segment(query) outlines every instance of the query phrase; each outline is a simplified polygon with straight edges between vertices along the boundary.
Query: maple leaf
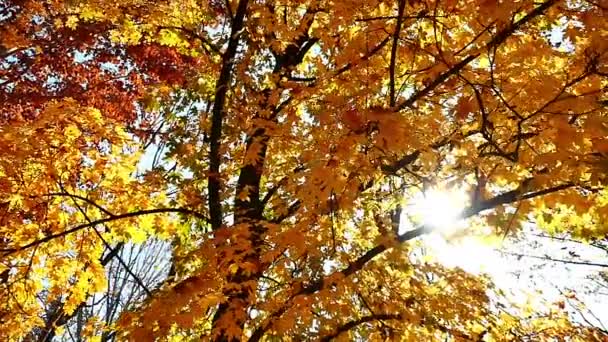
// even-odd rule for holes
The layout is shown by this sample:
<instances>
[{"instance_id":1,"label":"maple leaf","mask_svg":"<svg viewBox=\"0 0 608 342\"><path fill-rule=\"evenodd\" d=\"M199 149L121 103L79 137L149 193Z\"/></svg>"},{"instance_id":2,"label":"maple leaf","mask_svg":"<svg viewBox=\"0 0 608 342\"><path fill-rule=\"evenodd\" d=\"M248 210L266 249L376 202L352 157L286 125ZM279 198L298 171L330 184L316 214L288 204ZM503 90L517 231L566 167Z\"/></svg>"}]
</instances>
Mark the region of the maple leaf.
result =
<instances>
[{"instance_id":1,"label":"maple leaf","mask_svg":"<svg viewBox=\"0 0 608 342\"><path fill-rule=\"evenodd\" d=\"M459 98L458 102L455 108L456 118L459 122L465 121L470 113L471 113L475 110L475 106L473 102L473 99L469 97L463 97Z\"/></svg>"}]
</instances>

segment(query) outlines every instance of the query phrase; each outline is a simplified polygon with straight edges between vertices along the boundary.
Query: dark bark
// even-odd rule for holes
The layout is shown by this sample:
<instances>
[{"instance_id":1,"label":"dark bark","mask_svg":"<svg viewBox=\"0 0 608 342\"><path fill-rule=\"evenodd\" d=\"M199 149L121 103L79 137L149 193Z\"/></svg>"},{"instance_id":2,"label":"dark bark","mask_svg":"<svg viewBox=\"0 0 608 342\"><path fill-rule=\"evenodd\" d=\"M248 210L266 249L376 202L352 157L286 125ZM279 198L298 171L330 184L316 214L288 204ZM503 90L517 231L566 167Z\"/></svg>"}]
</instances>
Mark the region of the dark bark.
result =
<instances>
[{"instance_id":1,"label":"dark bark","mask_svg":"<svg viewBox=\"0 0 608 342\"><path fill-rule=\"evenodd\" d=\"M209 166L208 183L208 189L209 195L208 202L211 227L215 230L221 227L223 219L222 213L220 168L221 164L221 156L220 151L221 147L222 129L223 118L225 113L225 105L228 89L229 91L233 67L235 63L236 54L244 24L245 17L248 4L248 0L241 0L238 5L237 10L232 22L230 37L227 48L223 55L222 66L215 88L215 94L211 121Z\"/></svg>"}]
</instances>

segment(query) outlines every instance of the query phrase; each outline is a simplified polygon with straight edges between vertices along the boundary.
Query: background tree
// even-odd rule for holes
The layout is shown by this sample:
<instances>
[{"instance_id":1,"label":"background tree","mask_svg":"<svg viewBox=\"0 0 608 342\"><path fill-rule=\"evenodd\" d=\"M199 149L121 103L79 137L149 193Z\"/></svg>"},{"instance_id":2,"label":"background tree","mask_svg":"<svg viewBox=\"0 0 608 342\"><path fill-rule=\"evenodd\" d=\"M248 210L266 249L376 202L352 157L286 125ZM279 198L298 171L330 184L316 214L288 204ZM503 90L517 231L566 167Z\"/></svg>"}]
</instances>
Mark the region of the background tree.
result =
<instances>
[{"instance_id":1,"label":"background tree","mask_svg":"<svg viewBox=\"0 0 608 342\"><path fill-rule=\"evenodd\" d=\"M441 339L498 340L561 338L600 339L601 332L572 324L559 308L527 316L501 306L499 294L487 279L417 258L414 239L437 228L407 214L407 205L422 192L461 188L469 194L460 217L469 223L463 233L509 236L532 217L550 234L567 231L574 237L587 239L606 236L605 155L608 151L606 106L608 30L605 1L373 1L195 1L97 1L3 2L3 32L18 32L2 40L3 52L11 54L25 47L19 57L6 56L2 67L4 96L13 101L51 92L53 97L29 104L18 115L8 110L1 134L0 189L6 199L1 229L3 278L0 338L16 339L44 327L45 303L61 302L59 316L68 317L93 294L105 291L104 256L128 241L141 242L152 236L173 240L171 277L136 309L122 315L114 329L117 339L268 340L285 336L300 340L363 339L437 340ZM95 103L101 93L90 86L88 75L130 75L128 81L104 83L119 95ZM151 171L137 170L144 145L157 150ZM36 52L47 51L74 68L74 74ZM100 324L82 335L101 339L105 328ZM86 51L79 54L64 41L72 42ZM90 32L83 48L82 30Z\"/></svg>"},{"instance_id":2,"label":"background tree","mask_svg":"<svg viewBox=\"0 0 608 342\"><path fill-rule=\"evenodd\" d=\"M27 338L34 341L84 341L83 337L88 330L95 329L95 325L108 326L113 325L121 313L125 310L133 307L147 297L148 293L158 287L167 277L170 266L168 243L151 239L140 245L130 244L121 246L119 250L107 251L101 263L106 269L107 289L104 293L90 295L71 315L66 315L63 311L64 302L60 300L48 300L46 293L42 293L39 299L45 305L43 318L45 327L35 327ZM114 340L115 332L105 331L100 337L101 341L109 341Z\"/></svg>"}]
</instances>

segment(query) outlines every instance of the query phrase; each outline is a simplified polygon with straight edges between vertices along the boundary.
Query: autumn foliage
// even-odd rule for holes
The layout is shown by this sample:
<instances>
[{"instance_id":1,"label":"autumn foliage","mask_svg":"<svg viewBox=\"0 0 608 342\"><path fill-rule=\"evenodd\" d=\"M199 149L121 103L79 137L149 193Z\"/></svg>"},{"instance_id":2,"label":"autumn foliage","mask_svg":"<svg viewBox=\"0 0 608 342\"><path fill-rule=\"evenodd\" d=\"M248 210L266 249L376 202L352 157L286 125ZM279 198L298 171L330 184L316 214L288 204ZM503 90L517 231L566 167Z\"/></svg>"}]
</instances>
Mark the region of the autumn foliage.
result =
<instances>
[{"instance_id":1,"label":"autumn foliage","mask_svg":"<svg viewBox=\"0 0 608 342\"><path fill-rule=\"evenodd\" d=\"M608 236L608 1L379 0L375 1L125 0L62 1L4 0L0 4L0 340L50 341L65 334L65 326L94 295L107 291L105 266L128 244L159 237L172 245L171 271L161 287L149 289L133 274L133 285L146 288L147 300L125 309L113 325L91 320L81 335L90 340L250 341L299 340L509 341L562 339L606 341L601 331L573 323L560 305L523 315L518 307L505 307L501 292L487 279L420 257L417 238L435 229L409 213L410 203L426 189L465 189L469 198L461 215L468 225L463 234L504 237L517 234L527 221L552 234L565 232L580 241Z\"/></svg>"}]
</instances>

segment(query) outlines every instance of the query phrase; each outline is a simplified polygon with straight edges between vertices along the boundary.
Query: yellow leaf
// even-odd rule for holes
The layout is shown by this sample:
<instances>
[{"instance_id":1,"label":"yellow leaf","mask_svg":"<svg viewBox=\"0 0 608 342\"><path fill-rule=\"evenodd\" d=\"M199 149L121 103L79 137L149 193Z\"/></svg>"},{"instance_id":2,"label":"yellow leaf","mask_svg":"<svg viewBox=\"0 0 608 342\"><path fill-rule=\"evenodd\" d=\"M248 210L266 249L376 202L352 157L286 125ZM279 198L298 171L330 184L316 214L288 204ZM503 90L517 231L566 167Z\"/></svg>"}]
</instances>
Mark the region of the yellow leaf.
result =
<instances>
[{"instance_id":1,"label":"yellow leaf","mask_svg":"<svg viewBox=\"0 0 608 342\"><path fill-rule=\"evenodd\" d=\"M69 15L67 19L65 25L67 27L71 29L76 29L77 25L79 20L77 16L73 15Z\"/></svg>"},{"instance_id":2,"label":"yellow leaf","mask_svg":"<svg viewBox=\"0 0 608 342\"><path fill-rule=\"evenodd\" d=\"M81 134L81 133L77 126L73 125L69 125L66 129L65 131L65 135L68 141L72 141L79 137Z\"/></svg>"},{"instance_id":3,"label":"yellow leaf","mask_svg":"<svg viewBox=\"0 0 608 342\"><path fill-rule=\"evenodd\" d=\"M23 204L23 196L22 196L19 194L14 194L10 196L9 197L9 208L11 209L15 209L20 208Z\"/></svg>"}]
</instances>

